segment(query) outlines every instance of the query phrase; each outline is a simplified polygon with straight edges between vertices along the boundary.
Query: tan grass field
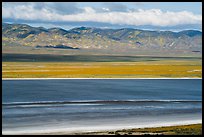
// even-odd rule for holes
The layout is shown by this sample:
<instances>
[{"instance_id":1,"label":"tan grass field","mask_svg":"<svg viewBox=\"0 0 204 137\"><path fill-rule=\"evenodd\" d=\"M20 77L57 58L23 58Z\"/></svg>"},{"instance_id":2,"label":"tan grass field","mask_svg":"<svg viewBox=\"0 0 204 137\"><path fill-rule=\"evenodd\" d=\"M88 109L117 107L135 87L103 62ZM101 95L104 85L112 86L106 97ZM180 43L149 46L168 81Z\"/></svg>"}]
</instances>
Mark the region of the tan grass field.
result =
<instances>
[{"instance_id":1,"label":"tan grass field","mask_svg":"<svg viewBox=\"0 0 204 137\"><path fill-rule=\"evenodd\" d=\"M196 78L202 78L202 60L161 60L159 61L153 61L131 62L2 62L2 77L5 78L162 78L166 77L175 78L185 77Z\"/></svg>"}]
</instances>

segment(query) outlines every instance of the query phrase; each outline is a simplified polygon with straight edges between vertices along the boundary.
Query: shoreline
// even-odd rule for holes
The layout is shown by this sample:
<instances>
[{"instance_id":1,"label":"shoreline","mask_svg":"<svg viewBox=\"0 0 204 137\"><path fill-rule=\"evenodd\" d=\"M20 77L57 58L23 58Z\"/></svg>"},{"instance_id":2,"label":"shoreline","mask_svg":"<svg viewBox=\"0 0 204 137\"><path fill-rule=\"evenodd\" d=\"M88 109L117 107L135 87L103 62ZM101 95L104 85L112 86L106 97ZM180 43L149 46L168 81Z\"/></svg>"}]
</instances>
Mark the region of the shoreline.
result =
<instances>
[{"instance_id":1,"label":"shoreline","mask_svg":"<svg viewBox=\"0 0 204 137\"><path fill-rule=\"evenodd\" d=\"M108 128L110 129L106 129L106 127L102 127L105 129L95 129L95 131L88 131L76 133L76 131L74 132L59 132L47 133L43 133L46 134L51 134L55 135L53 134L66 135L81 135L85 134L90 135L94 134L92 135L100 134L101 132L104 133L105 131L105 134L109 132L112 132L120 130L127 130L148 128L156 128L167 127L178 126L182 126L198 124L202 124L202 119L201 121L199 120L190 120L192 121L188 120L190 121L183 121L183 123L180 123L180 120L179 123L175 122L171 122L166 124L162 123L152 124L145 125L129 126L119 126L121 127L114 126Z\"/></svg>"},{"instance_id":2,"label":"shoreline","mask_svg":"<svg viewBox=\"0 0 204 137\"><path fill-rule=\"evenodd\" d=\"M2 78L2 80L48 80L51 79L49 80L56 79L203 79L201 78L194 78L188 77L174 78L167 77L165 78Z\"/></svg>"},{"instance_id":3,"label":"shoreline","mask_svg":"<svg viewBox=\"0 0 204 137\"><path fill-rule=\"evenodd\" d=\"M144 127L144 128L131 128L131 129L120 129L120 130L102 131L100 132L99 130L98 132L90 132L89 133L87 132L88 133L80 134L79 132L78 134L73 134L73 135L194 135L195 133L192 132L192 129L194 129L195 130L194 132L196 132L196 130L200 131L200 133L196 133L196 135L202 135L202 123L196 123L196 124L185 124L185 125L170 125L170 126L159 126L159 127ZM178 133L176 134L176 129L178 131L181 130L180 133ZM189 132L188 130L191 130L191 133L188 133ZM185 130L187 130L188 132L187 133L185 133L186 131ZM185 129L183 132L182 129Z\"/></svg>"},{"instance_id":4,"label":"shoreline","mask_svg":"<svg viewBox=\"0 0 204 137\"><path fill-rule=\"evenodd\" d=\"M131 130L146 129L154 128L156 129L161 128L172 127L179 126L183 126L200 125L200 123L202 127L202 122L188 123L183 122L185 123L181 124L175 124L171 123L173 124L159 125L160 124L153 126L154 125L150 126L141 126L135 127L113 128L113 127L108 130L102 129L100 130L79 132L75 131L76 132L58 132L46 133L42 133L42 135L118 135L117 133L121 132L121 134L125 134L125 132L127 132ZM142 133L142 134L138 132L136 132L136 135L140 135L147 134L147 132Z\"/></svg>"},{"instance_id":5,"label":"shoreline","mask_svg":"<svg viewBox=\"0 0 204 137\"><path fill-rule=\"evenodd\" d=\"M85 127L77 127L58 129L47 129L35 130L19 131L2 131L2 134L7 135L108 135L113 134L113 135L117 132L125 132L134 130L143 129L156 128L154 129L161 128L179 126L184 126L197 125L201 125L202 127L202 119L198 119L200 120L191 120L174 122L170 122L164 123L166 122L160 123L148 124L144 125L130 126L123 126L125 125L119 126L113 126L115 125L110 126L106 126L106 125L98 127L94 126L90 127L88 126L84 128ZM148 132L144 132L145 135ZM136 134L138 135L138 131ZM30 131L32 132L29 132Z\"/></svg>"}]
</instances>

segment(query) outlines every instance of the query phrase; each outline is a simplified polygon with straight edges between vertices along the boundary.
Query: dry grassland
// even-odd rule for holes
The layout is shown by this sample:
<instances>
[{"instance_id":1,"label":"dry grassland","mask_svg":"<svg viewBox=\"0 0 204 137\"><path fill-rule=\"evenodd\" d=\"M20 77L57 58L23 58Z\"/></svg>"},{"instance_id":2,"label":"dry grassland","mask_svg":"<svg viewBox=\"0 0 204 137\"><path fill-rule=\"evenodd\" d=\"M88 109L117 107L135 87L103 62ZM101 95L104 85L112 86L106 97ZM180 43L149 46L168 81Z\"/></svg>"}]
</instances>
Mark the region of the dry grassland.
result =
<instances>
[{"instance_id":1,"label":"dry grassland","mask_svg":"<svg viewBox=\"0 0 204 137\"><path fill-rule=\"evenodd\" d=\"M160 78L164 77L177 78L181 77L202 78L202 62L197 60L193 60L187 61L189 60L162 60L160 61L154 61L132 62L2 62L2 70L3 78Z\"/></svg>"}]
</instances>

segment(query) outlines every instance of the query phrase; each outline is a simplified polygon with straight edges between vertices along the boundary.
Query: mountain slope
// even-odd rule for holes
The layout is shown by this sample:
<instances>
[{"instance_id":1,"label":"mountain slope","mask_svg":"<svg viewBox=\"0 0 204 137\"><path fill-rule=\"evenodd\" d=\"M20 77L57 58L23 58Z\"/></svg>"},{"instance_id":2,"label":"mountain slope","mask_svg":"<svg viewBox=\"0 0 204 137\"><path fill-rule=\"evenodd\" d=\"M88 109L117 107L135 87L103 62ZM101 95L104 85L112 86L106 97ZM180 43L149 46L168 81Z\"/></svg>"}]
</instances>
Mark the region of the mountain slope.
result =
<instances>
[{"instance_id":1,"label":"mountain slope","mask_svg":"<svg viewBox=\"0 0 204 137\"><path fill-rule=\"evenodd\" d=\"M30 46L34 47L39 46L48 46L53 47L51 46L59 45L82 49L127 49L134 49L155 50L162 49L169 50L167 49L176 50L180 50L197 51L201 52L202 48L202 32L194 30L187 30L179 32L163 31L151 31L135 29L128 28L118 29L102 29L98 28L82 27L74 28L69 30L65 30L60 28L54 28L46 29L42 27L32 27L28 25L24 24L12 24L2 23L2 44L8 46L15 45Z\"/></svg>"}]
</instances>

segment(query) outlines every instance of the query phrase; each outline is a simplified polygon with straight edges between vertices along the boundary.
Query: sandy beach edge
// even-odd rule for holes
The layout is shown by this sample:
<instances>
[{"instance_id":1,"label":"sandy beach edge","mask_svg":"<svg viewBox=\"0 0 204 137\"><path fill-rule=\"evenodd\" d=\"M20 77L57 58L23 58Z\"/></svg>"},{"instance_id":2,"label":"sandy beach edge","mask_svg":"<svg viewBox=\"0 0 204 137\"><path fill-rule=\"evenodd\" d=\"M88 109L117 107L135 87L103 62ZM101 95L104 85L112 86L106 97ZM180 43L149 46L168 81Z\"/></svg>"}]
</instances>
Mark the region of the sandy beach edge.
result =
<instances>
[{"instance_id":1,"label":"sandy beach edge","mask_svg":"<svg viewBox=\"0 0 204 137\"><path fill-rule=\"evenodd\" d=\"M158 130L162 128L176 128L174 127L181 128L187 128L191 126L197 126L201 125L202 128L202 122L196 122L198 123L181 124L164 125L162 127L161 125L155 126L136 127L128 128L118 128L107 130L98 130L94 131L78 132L61 132L45 133L41 134L44 135L128 135L126 134L131 132L129 131L133 131L131 134L134 135L160 135L164 133L159 133L149 132L148 129L152 129L152 128L156 130ZM145 131L143 132L137 132L139 131L134 132L134 131L135 130L139 130L137 129L141 130L141 129Z\"/></svg>"},{"instance_id":2,"label":"sandy beach edge","mask_svg":"<svg viewBox=\"0 0 204 137\"><path fill-rule=\"evenodd\" d=\"M36 131L27 131L29 132L23 131L13 131L15 132L9 131L3 131L2 129L2 135L110 135L110 133L114 133L114 134L119 131L126 132L132 130L138 129L155 128L171 127L178 126L182 126L201 125L202 123L202 119L197 119L199 120L190 120L186 121L170 122L164 123L166 122L150 124L146 125L139 125L133 126L135 125L129 126L123 126L125 125L117 126L103 126L95 127L97 126L89 127L68 128L58 129L50 129L44 130L44 129ZM136 132L135 134L141 135L140 134L140 133ZM142 134L146 134L144 133L146 132L142 133Z\"/></svg>"}]
</instances>

